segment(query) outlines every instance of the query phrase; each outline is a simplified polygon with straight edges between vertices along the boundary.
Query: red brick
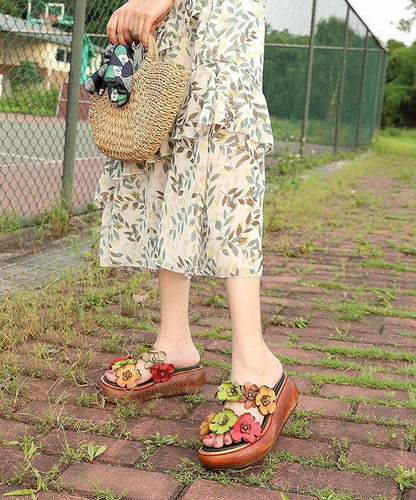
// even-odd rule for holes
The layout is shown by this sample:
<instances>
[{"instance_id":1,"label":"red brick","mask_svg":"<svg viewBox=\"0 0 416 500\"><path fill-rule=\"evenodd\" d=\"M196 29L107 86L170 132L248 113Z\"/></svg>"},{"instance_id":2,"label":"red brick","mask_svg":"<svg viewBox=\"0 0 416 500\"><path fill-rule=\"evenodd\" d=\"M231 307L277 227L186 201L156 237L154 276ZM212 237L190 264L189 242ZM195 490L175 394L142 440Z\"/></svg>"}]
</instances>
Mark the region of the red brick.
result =
<instances>
[{"instance_id":1,"label":"red brick","mask_svg":"<svg viewBox=\"0 0 416 500\"><path fill-rule=\"evenodd\" d=\"M118 439L101 436L91 435L93 434L64 430L58 430L54 429L45 436L41 441L45 446L44 451L53 454L61 454L65 449L65 439L69 446L76 449L79 444L93 444L97 446L107 446L106 451L94 460L112 463L115 465L133 465L138 462L140 458L140 454L139 450L144 447L141 443L125 439Z\"/></svg>"},{"instance_id":2,"label":"red brick","mask_svg":"<svg viewBox=\"0 0 416 500\"><path fill-rule=\"evenodd\" d=\"M146 463L151 465L153 470L163 472L166 470L175 471L179 470L182 464L182 457L196 464L199 464L198 453L196 449L190 448L163 445L158 448L155 453L154 452Z\"/></svg>"},{"instance_id":3,"label":"red brick","mask_svg":"<svg viewBox=\"0 0 416 500\"><path fill-rule=\"evenodd\" d=\"M313 381L311 379L295 376L297 375L291 375L292 379L295 383L297 387L300 394L304 394L311 393L313 385ZM285 367L283 367L284 372L285 371Z\"/></svg>"},{"instance_id":4,"label":"red brick","mask_svg":"<svg viewBox=\"0 0 416 500\"><path fill-rule=\"evenodd\" d=\"M335 470L316 466L306 466L294 463L281 463L277 469L271 482L274 486L279 487L289 488L295 491L307 491L311 488L329 488L337 493L341 493L353 495L361 495L367 499L383 495L386 500L396 500L399 491L395 484L394 480L366 474L361 474L356 472Z\"/></svg>"},{"instance_id":5,"label":"red brick","mask_svg":"<svg viewBox=\"0 0 416 500\"><path fill-rule=\"evenodd\" d=\"M403 500L416 500L416 488L413 488L409 490L404 494Z\"/></svg>"},{"instance_id":6,"label":"red brick","mask_svg":"<svg viewBox=\"0 0 416 500\"><path fill-rule=\"evenodd\" d=\"M98 488L102 490L108 490L119 495L125 487L129 491L124 498L127 500L133 500L149 498L171 498L177 493L179 486L175 479L169 475L131 468L123 468L104 464L74 463L61 476L65 484L65 489L74 492L85 495L91 495L95 493L94 483L98 482Z\"/></svg>"},{"instance_id":7,"label":"red brick","mask_svg":"<svg viewBox=\"0 0 416 500\"><path fill-rule=\"evenodd\" d=\"M331 417L336 417L338 412L344 412L351 413L351 403L344 401L326 398L315 397L301 394L298 399L298 403L297 410L310 410L314 412L319 412L322 416Z\"/></svg>"},{"instance_id":8,"label":"red brick","mask_svg":"<svg viewBox=\"0 0 416 500\"><path fill-rule=\"evenodd\" d=\"M87 497L76 495L71 494L63 492L64 493L59 493L54 491L52 492L40 492L36 497L37 500L88 500L88 497ZM20 497L19 495L19 499L24 499L30 497Z\"/></svg>"},{"instance_id":9,"label":"red brick","mask_svg":"<svg viewBox=\"0 0 416 500\"><path fill-rule=\"evenodd\" d=\"M0 447L0 479L13 476L23 470L24 464L24 455L22 450L14 445L8 445L10 446ZM43 474L50 470L53 465L58 462L57 457L45 455L41 455L32 460L32 465L38 469L41 474Z\"/></svg>"},{"instance_id":10,"label":"red brick","mask_svg":"<svg viewBox=\"0 0 416 500\"><path fill-rule=\"evenodd\" d=\"M210 384L206 383L201 389L200 392L208 398L208 400L213 401L214 401L214 397L218 387L218 384Z\"/></svg>"},{"instance_id":11,"label":"red brick","mask_svg":"<svg viewBox=\"0 0 416 500\"><path fill-rule=\"evenodd\" d=\"M305 374L305 373L313 375L317 374L321 374L333 376L337 374L342 373L348 374L348 376L357 376L361 373L357 370L342 370L338 368L337 369L333 369L325 367L310 365L296 364L292 364L286 363L284 366L286 370L289 370L295 373L301 374Z\"/></svg>"},{"instance_id":12,"label":"red brick","mask_svg":"<svg viewBox=\"0 0 416 500\"><path fill-rule=\"evenodd\" d=\"M348 459L350 463L362 461L366 462L368 465L383 468L385 465L393 470L396 465L401 465L406 468L410 469L416 466L416 454L401 450L377 447L376 451L373 446L366 446L354 443L353 443L348 453Z\"/></svg>"},{"instance_id":13,"label":"red brick","mask_svg":"<svg viewBox=\"0 0 416 500\"><path fill-rule=\"evenodd\" d=\"M126 423L130 432L130 436L134 439L140 439L142 436L147 438L153 435L157 432L162 436L178 435L179 439L199 439L199 425L182 421L178 421L165 419L161 420L150 417L143 419L132 419Z\"/></svg>"},{"instance_id":14,"label":"red brick","mask_svg":"<svg viewBox=\"0 0 416 500\"><path fill-rule=\"evenodd\" d=\"M269 349L278 357L281 356L287 356L295 358L299 360L306 361L312 361L319 360L323 358L323 352L315 350L310 350L293 347L278 346L274 346L272 341Z\"/></svg>"},{"instance_id":15,"label":"red brick","mask_svg":"<svg viewBox=\"0 0 416 500\"><path fill-rule=\"evenodd\" d=\"M255 488L247 486L235 485L223 485L217 482L204 479L198 479L192 483L181 497L182 500L199 500L203 498L209 498L213 500L227 500L236 498L245 499L268 500L282 500L281 492L263 488ZM290 500L312 500L316 498L308 495L290 494Z\"/></svg>"},{"instance_id":16,"label":"red brick","mask_svg":"<svg viewBox=\"0 0 416 500\"><path fill-rule=\"evenodd\" d=\"M381 443L392 448L406 449L405 436L405 432L404 428L392 428L388 426L336 420L332 420L317 418L311 418L309 428L315 438L330 440L333 436L341 440L348 437L351 442L367 444L370 438L370 432L373 443ZM396 436L394 439L389 438L387 431L395 432Z\"/></svg>"},{"instance_id":17,"label":"red brick","mask_svg":"<svg viewBox=\"0 0 416 500\"><path fill-rule=\"evenodd\" d=\"M222 406L216 403L201 403L192 411L188 418L191 422L195 422L199 425L205 418L208 414L212 412L216 412L221 410Z\"/></svg>"},{"instance_id":18,"label":"red brick","mask_svg":"<svg viewBox=\"0 0 416 500\"><path fill-rule=\"evenodd\" d=\"M57 418L64 418L70 416L83 421L87 425L92 422L96 423L101 422L112 422L116 420L113 416L113 410L105 409L82 407L70 404L61 404L42 401L31 401L23 405L23 409L18 410L15 414L21 421L32 423L36 423L39 418L44 418L46 413L50 413Z\"/></svg>"},{"instance_id":19,"label":"red brick","mask_svg":"<svg viewBox=\"0 0 416 500\"><path fill-rule=\"evenodd\" d=\"M276 452L286 451L293 455L303 458L321 456L330 456L336 461L338 457L338 449L333 443L300 439L280 435L273 449Z\"/></svg>"},{"instance_id":20,"label":"red brick","mask_svg":"<svg viewBox=\"0 0 416 500\"><path fill-rule=\"evenodd\" d=\"M395 418L400 421L407 421L412 423L416 423L416 410L407 408L402 408L391 406L383 405L379 405L370 403L360 402L357 406L357 415L362 415L368 417L391 419Z\"/></svg>"},{"instance_id":21,"label":"red brick","mask_svg":"<svg viewBox=\"0 0 416 500\"><path fill-rule=\"evenodd\" d=\"M320 391L320 395L327 396L344 396L353 398L360 397L371 399L376 399L397 401L398 400L403 401L408 399L407 392L401 390L379 389L368 387L364 387L352 385L332 384L323 384ZM386 393L394 393L394 397L390 395L390 396Z\"/></svg>"},{"instance_id":22,"label":"red brick","mask_svg":"<svg viewBox=\"0 0 416 500\"><path fill-rule=\"evenodd\" d=\"M0 419L0 441L4 439L8 441L13 440L20 440L25 435L32 436L36 435L37 431L35 426L11 420Z\"/></svg>"}]
</instances>

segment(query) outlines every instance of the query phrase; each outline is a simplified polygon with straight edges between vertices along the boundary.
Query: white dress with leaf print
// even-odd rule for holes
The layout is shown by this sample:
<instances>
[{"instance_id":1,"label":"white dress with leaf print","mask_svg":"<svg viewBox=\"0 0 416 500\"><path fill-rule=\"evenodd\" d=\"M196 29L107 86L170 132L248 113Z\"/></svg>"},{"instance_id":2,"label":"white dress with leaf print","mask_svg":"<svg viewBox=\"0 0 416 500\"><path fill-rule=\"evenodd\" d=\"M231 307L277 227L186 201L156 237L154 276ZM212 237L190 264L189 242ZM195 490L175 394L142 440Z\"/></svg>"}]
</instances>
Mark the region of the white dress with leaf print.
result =
<instances>
[{"instance_id":1,"label":"white dress with leaf print","mask_svg":"<svg viewBox=\"0 0 416 500\"><path fill-rule=\"evenodd\" d=\"M93 202L103 210L100 240L100 266L129 266L151 270L163 268L182 273L188 278L197 275L228 277L260 276L262 272L262 243L263 203L265 187L265 156L272 151L274 142L268 108L262 89L265 22L265 0L174 0L172 8L155 32L161 60L183 63L189 69L189 85L174 125L157 152L144 162L130 163L108 158L98 182Z\"/></svg>"}]
</instances>

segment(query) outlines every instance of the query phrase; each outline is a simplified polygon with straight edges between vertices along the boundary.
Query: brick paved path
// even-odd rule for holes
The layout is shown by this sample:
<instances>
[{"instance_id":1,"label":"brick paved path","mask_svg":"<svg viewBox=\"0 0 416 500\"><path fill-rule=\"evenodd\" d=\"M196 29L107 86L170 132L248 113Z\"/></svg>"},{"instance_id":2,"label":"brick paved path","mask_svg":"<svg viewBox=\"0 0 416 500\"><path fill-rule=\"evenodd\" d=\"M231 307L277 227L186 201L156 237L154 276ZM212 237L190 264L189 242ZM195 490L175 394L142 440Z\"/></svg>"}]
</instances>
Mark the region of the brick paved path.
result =
<instances>
[{"instance_id":1,"label":"brick paved path","mask_svg":"<svg viewBox=\"0 0 416 500\"><path fill-rule=\"evenodd\" d=\"M241 472L211 473L198 466L197 454L199 422L213 409L213 396L217 385L227 373L230 357L229 314L226 306L224 280L192 279L190 314L195 339L201 347L208 380L201 397L160 399L132 410L117 410L112 404L101 405L93 382L115 354L99 348L101 338L88 337L89 345L94 348L94 358L87 362L87 384L77 386L64 378L58 385L46 367L39 376L28 376L26 382L34 396L18 397L12 412L0 419L0 435L6 440L20 439L25 431L42 450L32 464L44 475L54 469L55 491L38 493L38 499L77 500L89 498L119 498L108 493L120 494L123 487L128 488L125 499L229 499L281 499L281 490L290 500L362 498L416 500L416 488L407 488L403 494L398 485L406 479L395 467L402 465L406 471L416 466L415 352L416 340L416 257L403 234L379 231L366 237L365 250L355 244L342 228L333 227L323 232L312 248L288 248L285 254L275 251L282 235L270 232L265 240L265 266L262 278L262 303L265 339L283 362L285 371L292 375L300 391L299 403L292 422L285 427L272 453L264 462ZM2 447L0 492L14 490L18 486L7 484L7 479L23 468L23 453L17 446ZM106 451L90 462L76 460L75 451L82 442L107 446ZM404 188L390 202L395 215L412 221L412 211L402 200L411 194ZM156 335L147 328L126 329L119 332L125 340L151 342ZM369 248L380 251L384 264L372 267ZM157 301L143 304L158 324ZM21 353L21 368L31 374L28 353ZM301 243L308 238L304 232L291 235ZM76 360L77 349L66 349L66 355ZM108 496L99 496L94 485L98 479L98 488ZM83 398L82 393L91 395L91 402Z\"/></svg>"}]
</instances>

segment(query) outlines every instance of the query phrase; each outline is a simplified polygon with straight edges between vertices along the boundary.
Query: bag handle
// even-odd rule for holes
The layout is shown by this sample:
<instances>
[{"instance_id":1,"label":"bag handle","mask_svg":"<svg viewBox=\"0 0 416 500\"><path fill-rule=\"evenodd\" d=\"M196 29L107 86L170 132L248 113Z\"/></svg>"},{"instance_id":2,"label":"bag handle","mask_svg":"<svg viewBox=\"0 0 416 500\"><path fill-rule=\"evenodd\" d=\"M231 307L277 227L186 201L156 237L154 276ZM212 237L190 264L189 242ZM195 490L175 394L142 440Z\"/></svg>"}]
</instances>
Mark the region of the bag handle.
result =
<instances>
[{"instance_id":1,"label":"bag handle","mask_svg":"<svg viewBox=\"0 0 416 500\"><path fill-rule=\"evenodd\" d=\"M149 32L148 39L148 50L146 58L150 60L149 61L154 63L159 61L159 53L157 43L155 38L153 34Z\"/></svg>"}]
</instances>

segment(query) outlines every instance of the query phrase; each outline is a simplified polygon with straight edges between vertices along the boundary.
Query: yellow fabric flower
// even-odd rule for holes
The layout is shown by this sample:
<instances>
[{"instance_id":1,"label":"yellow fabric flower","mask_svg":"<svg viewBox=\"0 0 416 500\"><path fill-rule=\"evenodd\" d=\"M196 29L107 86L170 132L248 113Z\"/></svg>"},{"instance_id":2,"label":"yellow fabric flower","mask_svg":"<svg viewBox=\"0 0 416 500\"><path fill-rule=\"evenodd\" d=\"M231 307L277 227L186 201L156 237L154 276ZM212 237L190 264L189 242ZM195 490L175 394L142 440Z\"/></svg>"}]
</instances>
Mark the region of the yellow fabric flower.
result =
<instances>
[{"instance_id":1,"label":"yellow fabric flower","mask_svg":"<svg viewBox=\"0 0 416 500\"><path fill-rule=\"evenodd\" d=\"M207 435L211 432L209 428L209 426L213 420L216 414L215 412L211 412L201 424L200 427L200 437L201 439Z\"/></svg>"},{"instance_id":2,"label":"yellow fabric flower","mask_svg":"<svg viewBox=\"0 0 416 500\"><path fill-rule=\"evenodd\" d=\"M276 408L276 399L277 397L273 389L268 388L268 387L264 385L260 387L259 392L256 396L256 400L255 400L261 414L264 415L270 414L274 412Z\"/></svg>"},{"instance_id":3,"label":"yellow fabric flower","mask_svg":"<svg viewBox=\"0 0 416 500\"><path fill-rule=\"evenodd\" d=\"M136 386L141 377L140 373L137 369L135 364L131 363L130 364L126 364L117 369L115 373L116 377L116 381L117 385L123 388L131 389Z\"/></svg>"}]
</instances>

